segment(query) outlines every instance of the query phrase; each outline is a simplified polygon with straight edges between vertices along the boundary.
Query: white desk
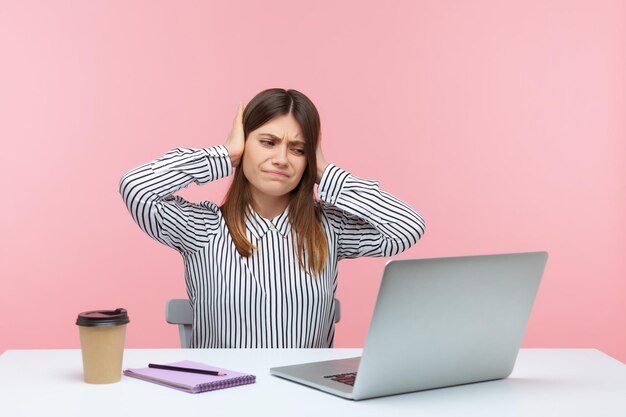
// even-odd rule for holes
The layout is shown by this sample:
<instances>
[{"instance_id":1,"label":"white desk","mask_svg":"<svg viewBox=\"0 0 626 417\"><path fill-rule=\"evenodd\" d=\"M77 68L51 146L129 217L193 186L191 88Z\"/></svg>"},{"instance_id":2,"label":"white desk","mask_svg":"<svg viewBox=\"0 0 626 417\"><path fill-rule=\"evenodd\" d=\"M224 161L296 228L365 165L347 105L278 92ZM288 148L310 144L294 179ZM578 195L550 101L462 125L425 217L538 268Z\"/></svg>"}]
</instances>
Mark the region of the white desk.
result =
<instances>
[{"instance_id":1,"label":"white desk","mask_svg":"<svg viewBox=\"0 0 626 417\"><path fill-rule=\"evenodd\" d=\"M131 415L144 417L159 416L304 416L327 417L336 415L347 416L464 416L561 416L626 417L626 365L596 350L582 349L524 349L520 352L514 372L509 379L355 402L343 399L268 375L270 367L295 363L360 355L360 349L264 350L194 350L162 349L148 350L126 349L123 367L144 367L149 362L165 362L189 359L256 374L257 384L193 395L124 376L119 384L92 385L82 382L82 366L80 350L10 350L0 355L0 413L4 416L95 416L117 417Z\"/></svg>"}]
</instances>

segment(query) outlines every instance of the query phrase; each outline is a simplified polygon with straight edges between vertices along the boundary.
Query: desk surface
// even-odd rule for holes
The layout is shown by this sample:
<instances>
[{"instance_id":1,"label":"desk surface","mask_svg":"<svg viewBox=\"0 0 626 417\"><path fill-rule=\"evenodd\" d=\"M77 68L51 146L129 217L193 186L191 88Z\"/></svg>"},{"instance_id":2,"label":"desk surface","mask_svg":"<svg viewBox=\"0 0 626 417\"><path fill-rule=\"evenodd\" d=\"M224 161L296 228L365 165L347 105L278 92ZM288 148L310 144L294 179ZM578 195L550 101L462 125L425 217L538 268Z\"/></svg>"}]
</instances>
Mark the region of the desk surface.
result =
<instances>
[{"instance_id":1,"label":"desk surface","mask_svg":"<svg viewBox=\"0 0 626 417\"><path fill-rule=\"evenodd\" d=\"M80 350L10 350L0 355L0 413L9 416L163 416L288 416L425 416L626 416L626 365L596 350L586 349L521 349L514 372L508 379L361 401L350 401L271 376L269 367L302 362L356 356L360 355L361 349L254 350L234 350L126 349L123 367L144 367L149 362L166 362L189 359L255 374L257 378L256 384L194 395L123 376L120 383L101 385L86 384L82 380L82 366Z\"/></svg>"}]
</instances>

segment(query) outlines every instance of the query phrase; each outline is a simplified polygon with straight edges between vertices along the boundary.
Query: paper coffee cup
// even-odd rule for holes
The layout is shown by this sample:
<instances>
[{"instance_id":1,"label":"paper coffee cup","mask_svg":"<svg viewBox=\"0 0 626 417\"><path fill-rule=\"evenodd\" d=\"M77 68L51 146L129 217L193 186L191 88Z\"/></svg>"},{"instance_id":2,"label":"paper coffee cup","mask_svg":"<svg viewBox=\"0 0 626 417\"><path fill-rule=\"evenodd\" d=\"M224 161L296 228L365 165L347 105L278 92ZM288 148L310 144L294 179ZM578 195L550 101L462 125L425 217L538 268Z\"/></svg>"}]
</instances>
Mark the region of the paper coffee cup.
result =
<instances>
[{"instance_id":1,"label":"paper coffee cup","mask_svg":"<svg viewBox=\"0 0 626 417\"><path fill-rule=\"evenodd\" d=\"M79 313L76 323L79 327L84 375L84 381L89 383L102 384L118 382L121 378L122 362L123 357L126 326L129 321L126 309L119 308L115 310L98 310Z\"/></svg>"}]
</instances>

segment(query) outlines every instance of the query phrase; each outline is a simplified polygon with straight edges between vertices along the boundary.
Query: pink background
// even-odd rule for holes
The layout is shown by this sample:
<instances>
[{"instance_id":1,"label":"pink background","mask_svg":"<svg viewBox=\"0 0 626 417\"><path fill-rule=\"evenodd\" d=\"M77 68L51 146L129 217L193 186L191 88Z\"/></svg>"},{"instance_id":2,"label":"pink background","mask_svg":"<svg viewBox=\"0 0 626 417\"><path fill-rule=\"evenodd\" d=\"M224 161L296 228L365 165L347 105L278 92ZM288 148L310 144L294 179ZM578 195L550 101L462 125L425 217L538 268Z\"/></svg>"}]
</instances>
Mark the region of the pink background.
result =
<instances>
[{"instance_id":1,"label":"pink background","mask_svg":"<svg viewBox=\"0 0 626 417\"><path fill-rule=\"evenodd\" d=\"M392 1L388 2L326 1L201 2L197 1L4 1L0 5L0 123L2 184L0 270L0 350L22 348L78 348L75 314L86 309L127 307L131 316L126 347L177 347L177 330L163 321L165 299L185 296L182 263L178 253L149 239L134 224L118 194L118 181L123 172L174 147L202 147L224 142L239 100L247 101L263 89L276 86L299 89L313 99L321 112L326 158L360 176L380 180L382 185L417 208L427 220L426 238L400 257L431 257L547 249L551 255L524 342L525 347L595 347L626 362L626 167L626 1ZM385 259L361 259L342 263L338 295L343 303L343 319L337 329L336 347L362 346ZM221 201L228 180L183 192L188 198Z\"/></svg>"}]
</instances>

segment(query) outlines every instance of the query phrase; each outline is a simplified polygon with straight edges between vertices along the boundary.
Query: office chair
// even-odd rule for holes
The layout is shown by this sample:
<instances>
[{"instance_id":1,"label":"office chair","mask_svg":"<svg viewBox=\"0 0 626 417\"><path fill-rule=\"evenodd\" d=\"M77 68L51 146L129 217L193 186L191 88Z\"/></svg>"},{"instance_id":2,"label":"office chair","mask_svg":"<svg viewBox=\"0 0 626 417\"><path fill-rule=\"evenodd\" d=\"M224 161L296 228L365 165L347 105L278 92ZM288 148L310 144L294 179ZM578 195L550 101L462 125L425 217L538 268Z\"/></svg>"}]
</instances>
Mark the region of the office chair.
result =
<instances>
[{"instance_id":1,"label":"office chair","mask_svg":"<svg viewBox=\"0 0 626 417\"><path fill-rule=\"evenodd\" d=\"M190 344L191 330L193 318L192 308L189 299L171 299L166 302L165 316L168 323L178 325L180 342L182 348L189 348ZM336 298L334 299L335 305L335 323L340 322L341 310L340 301Z\"/></svg>"}]
</instances>

